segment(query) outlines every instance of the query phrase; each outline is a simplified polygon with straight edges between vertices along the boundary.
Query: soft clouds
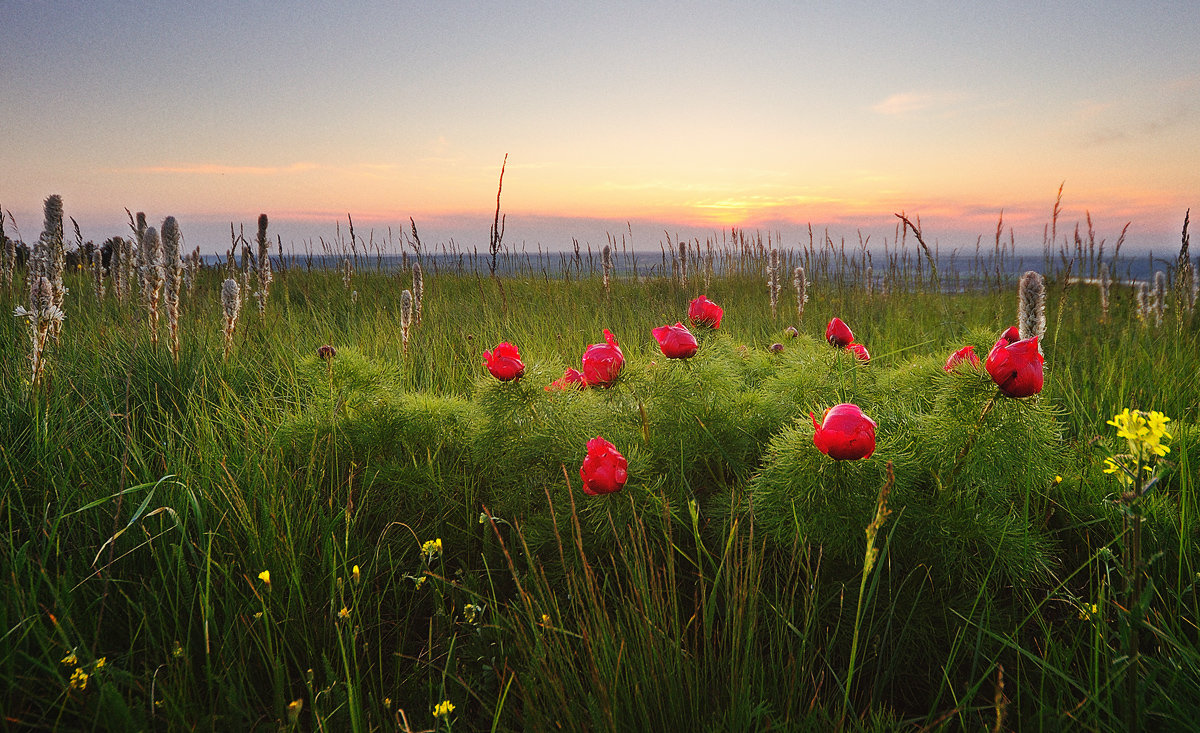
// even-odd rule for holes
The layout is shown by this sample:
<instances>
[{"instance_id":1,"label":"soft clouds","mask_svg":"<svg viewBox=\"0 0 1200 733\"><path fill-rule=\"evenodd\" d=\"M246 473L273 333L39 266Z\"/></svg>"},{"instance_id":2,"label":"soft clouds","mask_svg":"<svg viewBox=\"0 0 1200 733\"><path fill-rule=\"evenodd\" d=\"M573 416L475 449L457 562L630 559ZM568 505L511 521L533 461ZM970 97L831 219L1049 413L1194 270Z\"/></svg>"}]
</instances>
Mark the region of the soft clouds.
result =
<instances>
[{"instance_id":1,"label":"soft clouds","mask_svg":"<svg viewBox=\"0 0 1200 733\"><path fill-rule=\"evenodd\" d=\"M964 100L965 95L953 92L899 92L891 95L882 101L875 104L870 108L876 113L888 116L903 116L930 112L946 114L952 112L952 107Z\"/></svg>"}]
</instances>

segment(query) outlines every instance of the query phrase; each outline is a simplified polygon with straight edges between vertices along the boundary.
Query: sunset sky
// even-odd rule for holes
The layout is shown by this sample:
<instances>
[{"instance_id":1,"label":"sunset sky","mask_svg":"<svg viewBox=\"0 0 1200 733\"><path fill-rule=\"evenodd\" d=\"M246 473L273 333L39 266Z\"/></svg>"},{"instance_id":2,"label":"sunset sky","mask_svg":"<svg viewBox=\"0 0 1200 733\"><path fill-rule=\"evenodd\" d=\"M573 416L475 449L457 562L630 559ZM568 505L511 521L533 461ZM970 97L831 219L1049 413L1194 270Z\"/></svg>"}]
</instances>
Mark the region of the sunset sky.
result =
<instances>
[{"instance_id":1,"label":"sunset sky","mask_svg":"<svg viewBox=\"0 0 1200 733\"><path fill-rule=\"evenodd\" d=\"M423 239L486 248L501 163L508 154L502 201L509 245L555 249L624 232L637 247L657 249L664 233L705 237L734 226L780 233L786 246L807 243L807 224L835 238L893 238L896 211L921 216L927 236L947 249L992 240L1001 210L1019 245L1040 248L1059 185L1064 184L1060 235L1091 212L1097 236L1114 240L1128 220L1128 246L1177 250L1185 209L1200 208L1200 49L1191 2L739 2L735 3L191 2L84 2L3 0L0 41L0 205L11 212L25 241L37 238L43 197L58 192L88 239L127 233L125 209L179 218L187 244L211 253L228 247L230 221L251 229L263 211L286 246L333 233L349 212L360 235L418 223Z\"/></svg>"}]
</instances>

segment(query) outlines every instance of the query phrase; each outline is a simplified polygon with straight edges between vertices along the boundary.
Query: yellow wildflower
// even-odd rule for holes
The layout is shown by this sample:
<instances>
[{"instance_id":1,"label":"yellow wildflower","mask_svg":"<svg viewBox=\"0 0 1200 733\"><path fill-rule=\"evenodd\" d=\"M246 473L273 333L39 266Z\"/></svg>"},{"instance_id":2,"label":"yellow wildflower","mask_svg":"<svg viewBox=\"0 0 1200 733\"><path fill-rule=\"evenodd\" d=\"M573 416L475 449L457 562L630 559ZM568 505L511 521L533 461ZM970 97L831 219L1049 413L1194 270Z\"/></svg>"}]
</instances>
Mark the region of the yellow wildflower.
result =
<instances>
[{"instance_id":1,"label":"yellow wildflower","mask_svg":"<svg viewBox=\"0 0 1200 733\"><path fill-rule=\"evenodd\" d=\"M1096 619L1099 614L1099 607L1097 603L1092 603L1081 608L1079 612L1079 619L1087 621Z\"/></svg>"},{"instance_id":2,"label":"yellow wildflower","mask_svg":"<svg viewBox=\"0 0 1200 733\"><path fill-rule=\"evenodd\" d=\"M443 700L443 701L434 706L432 713L435 718L447 716L456 708L449 700Z\"/></svg>"},{"instance_id":3,"label":"yellow wildflower","mask_svg":"<svg viewBox=\"0 0 1200 733\"><path fill-rule=\"evenodd\" d=\"M420 588L425 582L427 578L426 576L421 576L415 580L415 588Z\"/></svg>"},{"instance_id":4,"label":"yellow wildflower","mask_svg":"<svg viewBox=\"0 0 1200 733\"><path fill-rule=\"evenodd\" d=\"M352 578L354 583L359 583L361 579L361 574L360 569L358 565L354 565L352 569Z\"/></svg>"},{"instance_id":5,"label":"yellow wildflower","mask_svg":"<svg viewBox=\"0 0 1200 733\"><path fill-rule=\"evenodd\" d=\"M95 661L94 670L98 670L103 668L106 663L106 657L101 657Z\"/></svg>"},{"instance_id":6,"label":"yellow wildflower","mask_svg":"<svg viewBox=\"0 0 1200 733\"><path fill-rule=\"evenodd\" d=\"M174 643L174 647L172 651L172 656L175 658L179 658L183 657L184 653L182 646L177 639Z\"/></svg>"},{"instance_id":7,"label":"yellow wildflower","mask_svg":"<svg viewBox=\"0 0 1200 733\"><path fill-rule=\"evenodd\" d=\"M464 619L469 623L474 623L478 614L481 610L480 607L473 604L468 603L463 608Z\"/></svg>"},{"instance_id":8,"label":"yellow wildflower","mask_svg":"<svg viewBox=\"0 0 1200 733\"><path fill-rule=\"evenodd\" d=\"M338 613L339 619L343 620L348 619L350 615L350 611L347 607L343 607Z\"/></svg>"},{"instance_id":9,"label":"yellow wildflower","mask_svg":"<svg viewBox=\"0 0 1200 733\"><path fill-rule=\"evenodd\" d=\"M1054 484L1058 484L1062 483L1063 479L1061 475L1056 475L1054 479Z\"/></svg>"},{"instance_id":10,"label":"yellow wildflower","mask_svg":"<svg viewBox=\"0 0 1200 733\"><path fill-rule=\"evenodd\" d=\"M287 714L289 721L293 725L297 723L304 704L303 697L290 702L287 707Z\"/></svg>"},{"instance_id":11,"label":"yellow wildflower","mask_svg":"<svg viewBox=\"0 0 1200 733\"><path fill-rule=\"evenodd\" d=\"M70 651L64 658L60 660L60 663L66 666L73 666L77 664L77 658L74 652Z\"/></svg>"},{"instance_id":12,"label":"yellow wildflower","mask_svg":"<svg viewBox=\"0 0 1200 733\"><path fill-rule=\"evenodd\" d=\"M442 540L438 538L434 540L426 541L422 546L422 552L429 563L441 556L443 549Z\"/></svg>"},{"instance_id":13,"label":"yellow wildflower","mask_svg":"<svg viewBox=\"0 0 1200 733\"><path fill-rule=\"evenodd\" d=\"M270 570L265 570L259 573L258 578L269 588L271 584Z\"/></svg>"},{"instance_id":14,"label":"yellow wildflower","mask_svg":"<svg viewBox=\"0 0 1200 733\"><path fill-rule=\"evenodd\" d=\"M1104 473L1110 474L1114 474L1122 486L1126 487L1133 483L1133 478L1123 465L1119 463L1112 457L1106 457L1105 462Z\"/></svg>"},{"instance_id":15,"label":"yellow wildflower","mask_svg":"<svg viewBox=\"0 0 1200 733\"><path fill-rule=\"evenodd\" d=\"M551 621L549 614L543 613L541 619L542 625L548 625Z\"/></svg>"},{"instance_id":16,"label":"yellow wildflower","mask_svg":"<svg viewBox=\"0 0 1200 733\"><path fill-rule=\"evenodd\" d=\"M82 690L86 688L89 676L83 669L77 667L72 675L70 679L70 688L75 689Z\"/></svg>"}]
</instances>

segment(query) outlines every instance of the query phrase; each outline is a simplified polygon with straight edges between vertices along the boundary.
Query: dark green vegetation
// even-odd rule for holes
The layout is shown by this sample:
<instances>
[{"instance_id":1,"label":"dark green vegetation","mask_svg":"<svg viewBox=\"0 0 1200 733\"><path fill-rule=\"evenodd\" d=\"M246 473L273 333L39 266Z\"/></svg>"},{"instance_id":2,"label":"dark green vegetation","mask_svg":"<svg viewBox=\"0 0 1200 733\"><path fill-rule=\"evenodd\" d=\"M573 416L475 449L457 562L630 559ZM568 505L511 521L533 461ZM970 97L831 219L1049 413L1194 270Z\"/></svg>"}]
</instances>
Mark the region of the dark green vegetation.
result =
<instances>
[{"instance_id":1,"label":"dark green vegetation","mask_svg":"<svg viewBox=\"0 0 1200 733\"><path fill-rule=\"evenodd\" d=\"M916 273L886 294L816 276L802 321L785 274L777 318L771 316L761 254L700 284L615 277L608 295L598 275L506 277L425 273L423 319L402 353L399 309L408 274L355 274L356 303L336 272L278 272L264 316L244 305L229 359L222 360L220 273L207 271L183 308L181 358L151 346L143 308L96 298L87 279L71 279L61 344L50 349L46 383L31 392L21 322L0 321L0 465L4 601L0 609L0 708L11 728L401 730L452 726L466 730L792 730L1189 728L1200 715L1198 492L1200 323L1175 306L1158 327L1137 321L1129 287L1116 287L1103 323L1096 289L1047 272L1046 390L1023 401L999 397L983 371L942 372L947 354L969 343L984 357L997 333L1016 322L1016 290L1005 282L972 294L940 295ZM1102 458L1125 448L1106 421L1125 407L1165 412L1173 438L1157 485L1138 502L1124 501ZM878 422L879 449L869 460L836 463L814 450L808 413L853 400ZM661 358L649 329L686 318L688 300L703 292L725 308L725 320L687 364ZM627 368L612 390L545 392L608 327L621 341ZM587 439L602 434L629 459L630 481L617 495L585 497L577 474ZM501 341L516 343L529 370L520 382L500 384L483 371L481 353ZM824 324L838 315L874 356L866 365L823 343ZM863 578L866 535L891 463L892 480L877 562ZM435 721L430 711L445 699L455 711ZM328 364L315 353L326 342L338 350ZM440 538L442 555L421 550Z\"/></svg>"}]
</instances>

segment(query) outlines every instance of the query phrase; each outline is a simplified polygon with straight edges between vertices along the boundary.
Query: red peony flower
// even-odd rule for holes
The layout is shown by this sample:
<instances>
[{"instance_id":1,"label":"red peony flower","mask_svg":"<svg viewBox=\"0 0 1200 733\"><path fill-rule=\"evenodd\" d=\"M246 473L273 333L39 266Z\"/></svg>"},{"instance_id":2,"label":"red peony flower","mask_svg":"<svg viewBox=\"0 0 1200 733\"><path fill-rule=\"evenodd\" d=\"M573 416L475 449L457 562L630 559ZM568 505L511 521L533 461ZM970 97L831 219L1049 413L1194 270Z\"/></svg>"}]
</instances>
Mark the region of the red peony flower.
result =
<instances>
[{"instance_id":1,"label":"red peony flower","mask_svg":"<svg viewBox=\"0 0 1200 733\"><path fill-rule=\"evenodd\" d=\"M587 454L582 463L580 471L584 492L589 495L601 495L613 493L620 490L627 481L627 460L614 445L598 435L587 442Z\"/></svg>"},{"instance_id":2,"label":"red peony flower","mask_svg":"<svg viewBox=\"0 0 1200 733\"><path fill-rule=\"evenodd\" d=\"M952 353L944 366L944 371L949 372L953 371L959 364L967 363L976 369L980 364L980 359L974 352L973 346L968 345Z\"/></svg>"},{"instance_id":3,"label":"red peony flower","mask_svg":"<svg viewBox=\"0 0 1200 733\"><path fill-rule=\"evenodd\" d=\"M491 351L483 351L484 364L492 375L501 381L511 381L519 378L525 373L525 365L521 362L517 347L507 342L502 342Z\"/></svg>"},{"instance_id":4,"label":"red peony flower","mask_svg":"<svg viewBox=\"0 0 1200 733\"><path fill-rule=\"evenodd\" d=\"M545 387L545 391L564 390L571 388L583 389L587 386L582 373L572 368L567 368L563 376Z\"/></svg>"},{"instance_id":5,"label":"red peony flower","mask_svg":"<svg viewBox=\"0 0 1200 733\"><path fill-rule=\"evenodd\" d=\"M875 436L876 423L865 415L856 404L842 403L826 410L822 419L822 424L818 424L813 413L809 412L815 429L813 441L818 450L836 460L854 460L869 457L874 451L876 443Z\"/></svg>"},{"instance_id":6,"label":"red peony flower","mask_svg":"<svg viewBox=\"0 0 1200 733\"><path fill-rule=\"evenodd\" d=\"M847 347L853 342L854 338L852 333L848 326L839 318L835 317L828 323L825 336L828 342L832 345L841 348Z\"/></svg>"},{"instance_id":7,"label":"red peony flower","mask_svg":"<svg viewBox=\"0 0 1200 733\"><path fill-rule=\"evenodd\" d=\"M691 301L688 313L689 319L693 325L709 327L714 329L719 328L723 314L723 309L718 305L707 299L704 294Z\"/></svg>"},{"instance_id":8,"label":"red peony flower","mask_svg":"<svg viewBox=\"0 0 1200 733\"><path fill-rule=\"evenodd\" d=\"M1037 337L1011 342L1006 338L1014 329L1010 329L994 345L985 362L985 368L1002 393L1008 396L1018 398L1030 396L1041 391L1043 384L1043 365L1044 359L1038 349Z\"/></svg>"},{"instance_id":9,"label":"red peony flower","mask_svg":"<svg viewBox=\"0 0 1200 733\"><path fill-rule=\"evenodd\" d=\"M845 347L849 351L853 352L856 358L866 362L870 361L870 355L865 345L858 343L852 343Z\"/></svg>"},{"instance_id":10,"label":"red peony flower","mask_svg":"<svg viewBox=\"0 0 1200 733\"><path fill-rule=\"evenodd\" d=\"M698 348L696 338L678 321L674 326L664 326L652 329L652 334L658 343L663 354L669 358L686 359L694 356Z\"/></svg>"},{"instance_id":11,"label":"red peony flower","mask_svg":"<svg viewBox=\"0 0 1200 733\"><path fill-rule=\"evenodd\" d=\"M615 382L624 364L624 357L616 339L608 329L604 329L605 344L594 344L588 347L582 357L582 373L587 386L609 387Z\"/></svg>"}]
</instances>

